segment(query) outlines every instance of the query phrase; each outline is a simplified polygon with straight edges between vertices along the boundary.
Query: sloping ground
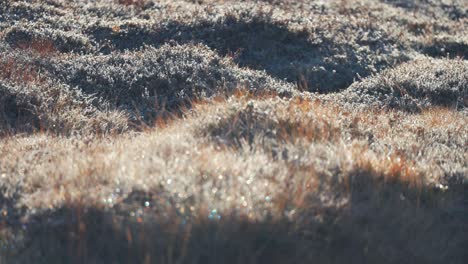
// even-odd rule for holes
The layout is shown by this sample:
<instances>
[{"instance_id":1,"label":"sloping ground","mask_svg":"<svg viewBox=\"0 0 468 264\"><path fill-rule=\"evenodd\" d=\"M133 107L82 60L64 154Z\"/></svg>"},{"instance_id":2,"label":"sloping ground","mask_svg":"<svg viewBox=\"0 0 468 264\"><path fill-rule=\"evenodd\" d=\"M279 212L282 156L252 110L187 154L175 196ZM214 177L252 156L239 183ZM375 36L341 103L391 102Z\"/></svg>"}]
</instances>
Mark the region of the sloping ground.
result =
<instances>
[{"instance_id":1,"label":"sloping ground","mask_svg":"<svg viewBox=\"0 0 468 264\"><path fill-rule=\"evenodd\" d=\"M113 0L84 1L50 0L0 1L0 262L13 263L427 263L465 263L467 238L468 130L468 66L467 62L468 2L460 0L360 1L226 1L212 0L190 1Z\"/></svg>"},{"instance_id":2,"label":"sloping ground","mask_svg":"<svg viewBox=\"0 0 468 264\"><path fill-rule=\"evenodd\" d=\"M364 108L375 109L396 109L411 112L417 112L427 108L439 106L451 108L455 110L465 110L468 102L468 64L466 60L461 60L433 59L425 57L420 57L408 63L401 64L395 68L384 71L379 74L354 83L345 91L339 94L323 97L333 102L338 100L343 104L355 107L360 106Z\"/></svg>"},{"instance_id":3,"label":"sloping ground","mask_svg":"<svg viewBox=\"0 0 468 264\"><path fill-rule=\"evenodd\" d=\"M318 259L322 263L360 262L364 261L396 263L407 260L417 263L442 262L462 263L466 238L466 207L463 200L464 187L462 177L467 175L466 152L467 119L465 115L444 109L432 110L416 115L382 112L354 112L301 99L285 100L276 98L261 100L233 97L227 101L197 106L191 116L143 134L105 139L54 138L46 135L5 139L2 143L2 184L6 197L16 197L15 207L4 203L3 213L13 231L3 233L3 254L24 262L41 259L48 263L68 262L74 259L79 262L164 262L233 263L248 261L259 263L299 262Z\"/></svg>"}]
</instances>

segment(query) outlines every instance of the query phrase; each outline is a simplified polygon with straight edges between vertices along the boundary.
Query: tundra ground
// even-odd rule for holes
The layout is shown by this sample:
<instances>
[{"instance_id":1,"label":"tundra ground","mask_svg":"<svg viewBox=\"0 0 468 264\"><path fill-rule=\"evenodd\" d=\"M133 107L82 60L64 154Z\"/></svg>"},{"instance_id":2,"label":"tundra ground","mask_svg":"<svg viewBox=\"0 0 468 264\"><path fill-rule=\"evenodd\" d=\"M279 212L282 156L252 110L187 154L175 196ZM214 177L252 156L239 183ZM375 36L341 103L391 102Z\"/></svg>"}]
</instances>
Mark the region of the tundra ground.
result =
<instances>
[{"instance_id":1,"label":"tundra ground","mask_svg":"<svg viewBox=\"0 0 468 264\"><path fill-rule=\"evenodd\" d=\"M462 0L450 0L250 1L50 0L0 1L0 263L465 263L468 228L468 164L468 4Z\"/></svg>"}]
</instances>

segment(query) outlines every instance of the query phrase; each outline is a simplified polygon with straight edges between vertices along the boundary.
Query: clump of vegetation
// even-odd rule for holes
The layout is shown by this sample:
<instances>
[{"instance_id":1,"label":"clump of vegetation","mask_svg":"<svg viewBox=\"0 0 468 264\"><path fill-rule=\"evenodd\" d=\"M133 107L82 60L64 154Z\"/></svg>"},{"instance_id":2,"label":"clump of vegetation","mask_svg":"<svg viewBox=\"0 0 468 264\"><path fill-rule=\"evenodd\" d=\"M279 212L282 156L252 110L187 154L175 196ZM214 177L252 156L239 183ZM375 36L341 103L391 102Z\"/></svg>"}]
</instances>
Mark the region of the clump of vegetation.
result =
<instances>
[{"instance_id":1,"label":"clump of vegetation","mask_svg":"<svg viewBox=\"0 0 468 264\"><path fill-rule=\"evenodd\" d=\"M393 108L411 112L420 111L423 109L436 106L448 107L460 110L465 110L468 97L468 64L465 60L459 59L452 60L444 59L434 59L423 57L388 70L376 75L355 83L339 96L343 102L350 104L359 104L366 107ZM337 99L330 96L331 100Z\"/></svg>"},{"instance_id":2,"label":"clump of vegetation","mask_svg":"<svg viewBox=\"0 0 468 264\"><path fill-rule=\"evenodd\" d=\"M97 133L98 134L119 133L128 129L128 119L124 112L112 111L101 111L93 106L95 98L84 95L79 91L64 85L51 84L46 82L39 84L11 84L0 81L0 102L2 102L0 113L3 118L0 123L0 128L1 134L8 134L22 132L32 132L47 131L53 133L65 135Z\"/></svg>"},{"instance_id":3,"label":"clump of vegetation","mask_svg":"<svg viewBox=\"0 0 468 264\"><path fill-rule=\"evenodd\" d=\"M10 27L5 33L5 41L14 48L23 49L31 48L42 53L53 53L54 51L67 52L84 52L91 49L89 41L86 37L58 29L53 29L42 26L37 26L33 23L29 24L24 24L17 26Z\"/></svg>"},{"instance_id":4,"label":"clump of vegetation","mask_svg":"<svg viewBox=\"0 0 468 264\"><path fill-rule=\"evenodd\" d=\"M31 132L46 131L64 135L97 133L101 134L122 132L128 129L128 119L124 112L110 111L105 101L100 100L93 96L85 94L80 90L59 82L55 82L46 74L40 73L40 67L36 66L36 56L45 56L37 50L31 49L34 54L25 55L11 51L0 55L0 100L1 104L0 115L4 118L0 119L0 135L22 132ZM95 105L99 105L98 109Z\"/></svg>"},{"instance_id":5,"label":"clump of vegetation","mask_svg":"<svg viewBox=\"0 0 468 264\"><path fill-rule=\"evenodd\" d=\"M72 58L67 60L57 59L46 66L53 75L63 82L71 86L80 88L84 93L95 95L110 102L116 109L123 109L129 112L137 111L136 115L141 117L148 122L152 122L156 117L162 106L168 109L173 109L183 103L189 104L191 100L198 98L209 98L223 92L228 93L239 87L251 90L273 90L284 95L293 93L293 86L275 79L262 72L239 68L228 58L222 58L205 46L201 45L187 45L177 46L165 45L158 48L148 47L138 51L96 56L89 55Z\"/></svg>"}]
</instances>

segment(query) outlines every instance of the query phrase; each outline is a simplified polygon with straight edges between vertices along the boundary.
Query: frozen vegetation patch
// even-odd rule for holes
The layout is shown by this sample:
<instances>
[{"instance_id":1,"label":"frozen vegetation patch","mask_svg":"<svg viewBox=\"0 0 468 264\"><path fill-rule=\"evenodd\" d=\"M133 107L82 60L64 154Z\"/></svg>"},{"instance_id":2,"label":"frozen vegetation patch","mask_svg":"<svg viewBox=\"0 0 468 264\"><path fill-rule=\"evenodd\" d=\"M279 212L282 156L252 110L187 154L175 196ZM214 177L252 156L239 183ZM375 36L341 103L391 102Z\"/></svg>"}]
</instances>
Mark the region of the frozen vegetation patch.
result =
<instances>
[{"instance_id":1,"label":"frozen vegetation patch","mask_svg":"<svg viewBox=\"0 0 468 264\"><path fill-rule=\"evenodd\" d=\"M468 5L462 0L401 0L382 0L382 2L410 11L417 11L430 16L435 16L439 18L447 18L453 20L462 20L468 18Z\"/></svg>"},{"instance_id":2,"label":"frozen vegetation patch","mask_svg":"<svg viewBox=\"0 0 468 264\"><path fill-rule=\"evenodd\" d=\"M450 58L458 58L466 60L468 57L468 35L464 34L460 34L448 35L442 34L433 38L428 44L424 45L422 51L423 53L433 57Z\"/></svg>"},{"instance_id":3,"label":"frozen vegetation patch","mask_svg":"<svg viewBox=\"0 0 468 264\"><path fill-rule=\"evenodd\" d=\"M158 46L168 42L183 43L202 43L217 51L222 56L232 56L239 66L262 70L275 77L299 85L300 89L325 93L344 89L358 76L367 76L389 66L407 59L404 45L376 23L366 23L363 18L356 18L351 24L347 22L346 16L333 10L315 7L305 11L294 10L294 14L270 5L246 3L242 4L227 3L213 6L209 9L196 6L175 4L182 14L176 17L164 10L147 10L147 18L125 19L121 22L97 23L89 27L88 31L102 51L136 49L146 44Z\"/></svg>"},{"instance_id":4,"label":"frozen vegetation patch","mask_svg":"<svg viewBox=\"0 0 468 264\"><path fill-rule=\"evenodd\" d=\"M88 39L84 36L74 33L48 27L37 27L34 23L10 27L5 33L5 41L15 48L24 49L28 48L34 45L37 45L36 49L44 48L48 48L62 52L71 52L82 53L90 50L91 46Z\"/></svg>"},{"instance_id":5,"label":"frozen vegetation patch","mask_svg":"<svg viewBox=\"0 0 468 264\"><path fill-rule=\"evenodd\" d=\"M402 110L412 112L417 112L425 108L436 106L442 106L462 110L466 109L468 97L468 63L460 59L451 60L445 59L435 59L423 57L407 63L403 64L374 76L365 79L352 85L345 91L341 94L334 96L330 96L331 100L338 99L342 102L348 104L357 104L368 107L389 108Z\"/></svg>"},{"instance_id":6,"label":"frozen vegetation patch","mask_svg":"<svg viewBox=\"0 0 468 264\"><path fill-rule=\"evenodd\" d=\"M138 51L132 51L96 56L89 55L81 56L67 60L56 60L45 66L57 78L71 86L77 87L85 93L95 95L110 102L113 107L130 111L138 110L140 115L147 120L151 120L163 104L167 109L173 109L182 103L188 104L191 100L198 98L209 98L215 95L231 92L237 88L243 88L254 91L270 90L285 95L293 93L293 86L284 82L273 79L264 72L240 68L235 65L231 59L221 57L203 45L165 45L158 48L146 47Z\"/></svg>"},{"instance_id":7,"label":"frozen vegetation patch","mask_svg":"<svg viewBox=\"0 0 468 264\"><path fill-rule=\"evenodd\" d=\"M0 113L1 118L0 127L1 134L9 133L30 132L46 131L62 135L98 133L99 134L120 133L128 129L127 117L124 113L116 111L102 111L93 106L95 102L96 98L82 94L79 90L73 89L68 86L55 83L45 82L38 84L25 83L21 84L7 83L0 80L0 100L1 104ZM104 105L101 101L101 107Z\"/></svg>"}]
</instances>

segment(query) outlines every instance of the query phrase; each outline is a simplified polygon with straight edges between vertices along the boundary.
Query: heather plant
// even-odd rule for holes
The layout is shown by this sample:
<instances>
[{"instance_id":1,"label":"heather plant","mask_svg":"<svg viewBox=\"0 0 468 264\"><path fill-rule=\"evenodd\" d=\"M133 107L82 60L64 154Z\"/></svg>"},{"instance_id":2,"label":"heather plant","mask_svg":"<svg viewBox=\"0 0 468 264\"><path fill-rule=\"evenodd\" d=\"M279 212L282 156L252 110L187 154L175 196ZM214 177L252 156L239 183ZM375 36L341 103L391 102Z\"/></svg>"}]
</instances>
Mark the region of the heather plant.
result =
<instances>
[{"instance_id":1,"label":"heather plant","mask_svg":"<svg viewBox=\"0 0 468 264\"><path fill-rule=\"evenodd\" d=\"M1 120L1 134L9 133L47 131L59 134L92 133L112 133L126 130L128 126L128 118L123 112L111 111L106 102L91 95L86 95L80 90L55 81L46 73L42 73L37 60L43 60L45 56L49 56L51 51L46 49L42 46L38 46L39 50L32 48L21 53L6 49L0 56L0 94L2 119ZM99 105L98 109L95 105Z\"/></svg>"},{"instance_id":2,"label":"heather plant","mask_svg":"<svg viewBox=\"0 0 468 264\"><path fill-rule=\"evenodd\" d=\"M239 87L251 90L272 90L285 95L293 93L293 86L275 79L262 72L239 68L229 58L223 58L202 45L187 45L177 46L165 45L157 49L150 46L138 51L98 56L82 56L66 60L57 59L47 66L50 72L60 80L72 86L79 87L84 93L93 94L110 102L113 107L131 112L137 111L136 115L142 117L151 123L163 106L171 110L182 103L190 104L190 100L198 98L209 98L224 92L230 92Z\"/></svg>"},{"instance_id":3,"label":"heather plant","mask_svg":"<svg viewBox=\"0 0 468 264\"><path fill-rule=\"evenodd\" d=\"M104 108L105 103L101 102L101 111L92 105L99 99L82 94L79 90L77 90L61 84L45 82L38 84L27 83L19 84L15 84L0 82L1 100L1 110L2 120L0 128L1 134L9 133L47 131L52 133L68 135L78 133L82 134L95 133L107 134L110 133L119 133L126 130L129 126L128 117L125 113L117 111L106 111Z\"/></svg>"},{"instance_id":4,"label":"heather plant","mask_svg":"<svg viewBox=\"0 0 468 264\"><path fill-rule=\"evenodd\" d=\"M36 43L40 44L49 46L53 49L62 52L83 52L88 50L90 45L86 37L56 29L52 29L45 27L40 27L35 30L35 24L28 24L24 25L10 27L5 33L5 41L10 44L10 46L21 49L24 49Z\"/></svg>"},{"instance_id":5,"label":"heather plant","mask_svg":"<svg viewBox=\"0 0 468 264\"><path fill-rule=\"evenodd\" d=\"M425 108L436 106L441 106L464 110L466 106L468 87L468 65L465 60L461 59L447 60L449 59L434 59L423 57L410 62L400 65L393 69L387 70L379 74L355 83L339 96L344 103L351 104L357 104L366 107L394 108L411 112L415 112Z\"/></svg>"}]
</instances>

